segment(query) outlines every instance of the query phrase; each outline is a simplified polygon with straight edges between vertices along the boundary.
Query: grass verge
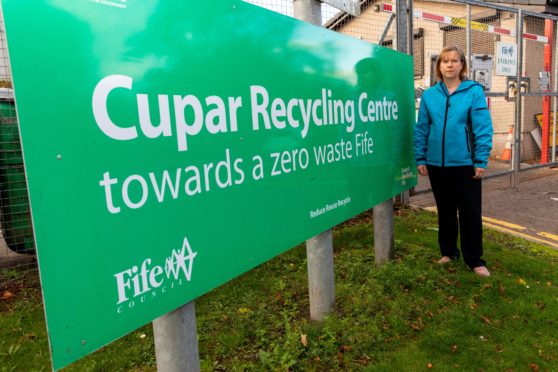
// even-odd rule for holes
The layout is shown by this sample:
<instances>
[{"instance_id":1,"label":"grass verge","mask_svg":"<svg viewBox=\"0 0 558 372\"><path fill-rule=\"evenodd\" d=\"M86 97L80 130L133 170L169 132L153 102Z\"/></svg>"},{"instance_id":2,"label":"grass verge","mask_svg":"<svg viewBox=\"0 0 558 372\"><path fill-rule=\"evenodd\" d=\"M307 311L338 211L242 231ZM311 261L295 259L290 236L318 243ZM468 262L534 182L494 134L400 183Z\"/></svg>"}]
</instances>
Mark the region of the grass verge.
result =
<instances>
[{"instance_id":1,"label":"grass verge","mask_svg":"<svg viewBox=\"0 0 558 372\"><path fill-rule=\"evenodd\" d=\"M309 312L305 248L301 245L196 300L200 354L202 370L350 370L393 371L446 370L489 371L554 370L558 364L558 270L558 253L543 246L493 231L485 230L485 257L493 276L487 279L477 278L461 261L442 266L434 264L439 255L437 248L436 216L426 212L402 210L395 217L396 259L379 269L374 264L372 228L367 213L334 229L336 288L336 309L322 324L309 322ZM0 293L0 371L26 371L49 370L50 362L40 292L36 287L12 287ZM156 369L151 325L147 325L65 369L69 371L148 371Z\"/></svg>"}]
</instances>

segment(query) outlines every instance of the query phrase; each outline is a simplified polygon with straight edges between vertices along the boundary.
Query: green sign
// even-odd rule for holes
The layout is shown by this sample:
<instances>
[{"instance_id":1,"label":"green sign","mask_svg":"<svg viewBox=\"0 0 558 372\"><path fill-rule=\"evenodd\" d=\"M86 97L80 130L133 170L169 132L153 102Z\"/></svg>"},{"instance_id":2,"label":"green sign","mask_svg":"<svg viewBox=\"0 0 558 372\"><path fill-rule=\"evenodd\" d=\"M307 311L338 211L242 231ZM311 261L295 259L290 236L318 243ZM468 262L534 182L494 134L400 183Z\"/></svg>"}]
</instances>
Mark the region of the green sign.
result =
<instances>
[{"instance_id":1,"label":"green sign","mask_svg":"<svg viewBox=\"0 0 558 372\"><path fill-rule=\"evenodd\" d=\"M98 0L2 0L18 110L54 368L64 366L148 322L188 302L315 235L415 185L416 181L411 142L414 119L413 69L411 57L285 17L240 1Z\"/></svg>"}]
</instances>

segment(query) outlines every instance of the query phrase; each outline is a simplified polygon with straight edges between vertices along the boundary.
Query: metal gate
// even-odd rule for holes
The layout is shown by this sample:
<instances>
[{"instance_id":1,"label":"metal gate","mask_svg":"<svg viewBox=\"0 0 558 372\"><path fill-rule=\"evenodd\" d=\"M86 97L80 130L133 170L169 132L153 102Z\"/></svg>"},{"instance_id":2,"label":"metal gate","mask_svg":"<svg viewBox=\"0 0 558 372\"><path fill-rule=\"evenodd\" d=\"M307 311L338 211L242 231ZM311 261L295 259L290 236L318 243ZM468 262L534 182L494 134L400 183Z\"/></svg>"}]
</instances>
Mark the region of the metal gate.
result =
<instances>
[{"instance_id":1,"label":"metal gate","mask_svg":"<svg viewBox=\"0 0 558 372\"><path fill-rule=\"evenodd\" d=\"M537 168L557 165L556 128L556 118L552 113L556 111L557 82L554 77L558 68L555 44L558 30L556 23L558 17L542 13L545 9L544 0L528 2L535 5L513 5L517 1L510 0L508 5L503 5L507 1L501 0L496 3L472 0L406 0L407 14L396 14L400 1L378 1L360 0L361 13L358 18L342 12L330 14L324 21L324 27L370 42L396 49L398 35L394 26L398 21L407 26L407 49L414 58L416 110L418 109L422 92L436 83L435 62L439 51L446 45L452 44L461 47L467 54L470 69L469 77L481 83L484 87L494 126L493 149L491 153L488 172L489 177L510 175L511 184L515 185L518 172ZM420 177L415 192L424 192L430 189L427 177Z\"/></svg>"},{"instance_id":2,"label":"metal gate","mask_svg":"<svg viewBox=\"0 0 558 372\"><path fill-rule=\"evenodd\" d=\"M558 68L555 44L557 35L556 21L558 17L542 13L545 5L506 6L485 1L467 0L441 1L424 1L414 0L411 11L413 35L412 53L415 61L415 85L418 108L422 92L436 82L434 69L438 51L444 46L452 44L460 47L466 52L469 63L469 77L481 83L484 87L494 126L493 148L490 159L488 172L490 176L511 175L511 184L515 185L518 172L537 168L557 165L556 130L556 118L552 113L556 111L557 86L554 77ZM429 191L428 179L421 176L416 191ZM382 4L382 11L391 12L390 4Z\"/></svg>"}]
</instances>

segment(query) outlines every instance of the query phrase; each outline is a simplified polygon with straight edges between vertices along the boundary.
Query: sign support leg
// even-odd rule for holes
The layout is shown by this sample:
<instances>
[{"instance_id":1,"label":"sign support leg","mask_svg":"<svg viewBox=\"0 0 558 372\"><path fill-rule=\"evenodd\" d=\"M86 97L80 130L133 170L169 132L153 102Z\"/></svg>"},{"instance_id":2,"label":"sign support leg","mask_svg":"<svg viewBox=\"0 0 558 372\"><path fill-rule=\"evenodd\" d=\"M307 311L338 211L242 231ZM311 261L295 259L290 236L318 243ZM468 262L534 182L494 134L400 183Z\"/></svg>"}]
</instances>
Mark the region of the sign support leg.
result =
<instances>
[{"instance_id":1,"label":"sign support leg","mask_svg":"<svg viewBox=\"0 0 558 372\"><path fill-rule=\"evenodd\" d=\"M311 238L306 242L307 250L308 281L309 289L310 311L310 319L317 321L322 321L325 315L332 310L335 300L333 253L332 233L330 229L320 234ZM293 0L294 15L296 18L309 23L317 25L321 25L321 3L315 0Z\"/></svg>"},{"instance_id":2,"label":"sign support leg","mask_svg":"<svg viewBox=\"0 0 558 372\"><path fill-rule=\"evenodd\" d=\"M382 266L386 261L394 259L394 232L393 209L393 199L391 198L373 208L375 257L376 266ZM408 34L412 35L412 25L410 31L408 19L412 19L412 14L408 13L407 0L403 1L397 1L396 6L396 14L397 18L396 29L396 39L397 51L404 53L408 53L409 49L409 44L413 44L413 39L408 39ZM401 195L402 203L408 202L408 194L402 193Z\"/></svg>"},{"instance_id":3,"label":"sign support leg","mask_svg":"<svg viewBox=\"0 0 558 372\"><path fill-rule=\"evenodd\" d=\"M376 266L381 266L389 260L394 259L394 236L393 213L393 201L391 198L373 208L374 240Z\"/></svg>"},{"instance_id":4,"label":"sign support leg","mask_svg":"<svg viewBox=\"0 0 558 372\"><path fill-rule=\"evenodd\" d=\"M157 366L158 372L199 372L200 368L196 327L195 302L193 301L185 305L158 318L153 321Z\"/></svg>"},{"instance_id":5,"label":"sign support leg","mask_svg":"<svg viewBox=\"0 0 558 372\"><path fill-rule=\"evenodd\" d=\"M330 229L306 241L307 251L308 281L309 288L310 310L310 316L312 320L318 321L322 321L327 313L333 309L335 302L334 267L333 256L332 230Z\"/></svg>"}]
</instances>

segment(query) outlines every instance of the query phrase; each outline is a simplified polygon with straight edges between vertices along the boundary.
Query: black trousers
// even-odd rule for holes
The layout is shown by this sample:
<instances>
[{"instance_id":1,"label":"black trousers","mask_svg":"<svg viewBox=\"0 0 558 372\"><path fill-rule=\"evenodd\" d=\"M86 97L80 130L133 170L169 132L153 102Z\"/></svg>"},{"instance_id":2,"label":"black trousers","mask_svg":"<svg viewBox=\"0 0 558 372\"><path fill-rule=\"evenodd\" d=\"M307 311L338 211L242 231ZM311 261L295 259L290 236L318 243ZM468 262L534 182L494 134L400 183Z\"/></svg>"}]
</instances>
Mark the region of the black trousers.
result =
<instances>
[{"instance_id":1,"label":"black trousers","mask_svg":"<svg viewBox=\"0 0 558 372\"><path fill-rule=\"evenodd\" d=\"M457 239L459 230L461 250L465 263L472 269L479 266L485 266L485 261L481 259L483 254L482 237L482 179L473 179L475 172L473 166L445 167L430 166L427 166L430 181L438 210L438 221L439 227L438 240L442 256L447 256L453 259L459 258L460 253L457 247Z\"/></svg>"}]
</instances>

